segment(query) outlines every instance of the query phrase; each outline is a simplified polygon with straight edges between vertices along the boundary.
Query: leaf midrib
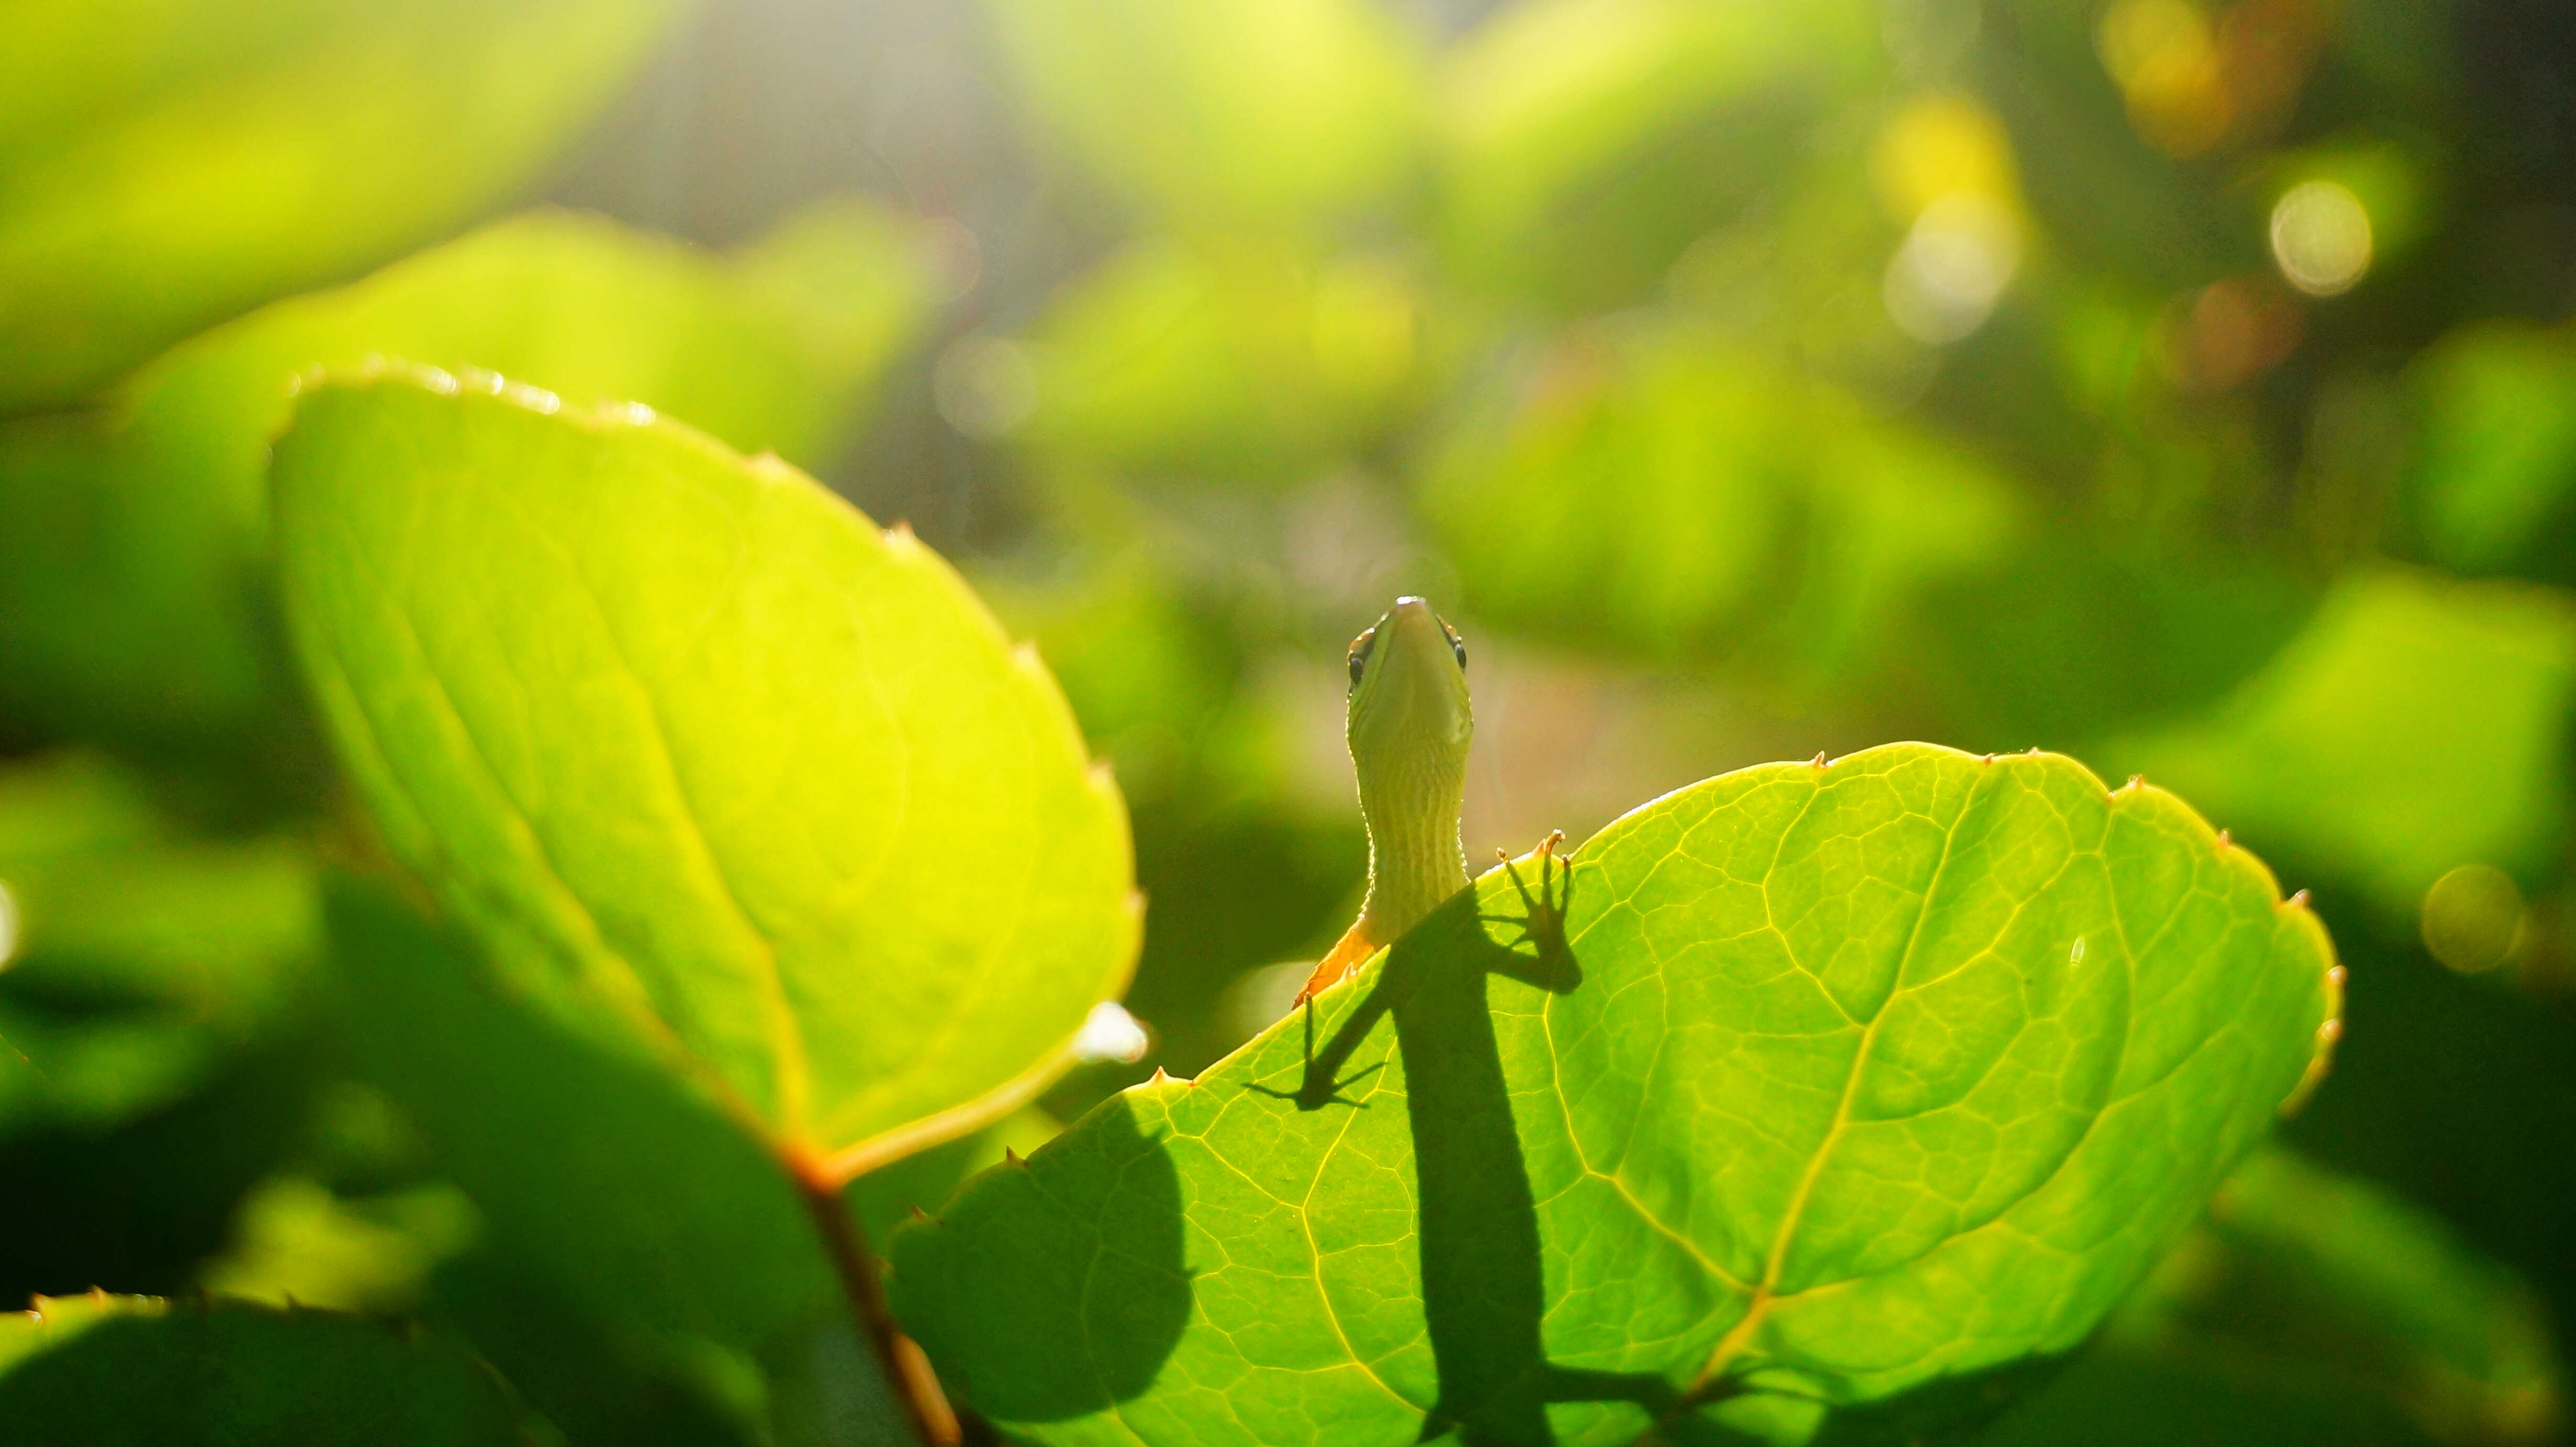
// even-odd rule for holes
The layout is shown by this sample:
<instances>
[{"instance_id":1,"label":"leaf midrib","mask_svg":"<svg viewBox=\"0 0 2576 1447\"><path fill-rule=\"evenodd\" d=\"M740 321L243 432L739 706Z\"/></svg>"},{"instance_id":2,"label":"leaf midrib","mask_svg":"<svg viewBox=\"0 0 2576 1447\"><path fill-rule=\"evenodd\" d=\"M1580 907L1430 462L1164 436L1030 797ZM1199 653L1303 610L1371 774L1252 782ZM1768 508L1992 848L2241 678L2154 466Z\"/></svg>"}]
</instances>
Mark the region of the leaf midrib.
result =
<instances>
[{"instance_id":1,"label":"leaf midrib","mask_svg":"<svg viewBox=\"0 0 2576 1447\"><path fill-rule=\"evenodd\" d=\"M1970 817L1995 774L1990 756L1952 820L1945 826L1941 856L1927 883L1890 985L1865 1027L1827 1133L1811 1156L1774 1235L1764 1269L1744 1316L1722 1337L1690 1387L1694 1395L1715 1381L1749 1345L1780 1297L1776 1290L1793 1240L1823 1169L1849 1123L1851 1110L1889 1008L1905 991L1903 984L1944 881L1962 824ZM1820 780L1814 794L1819 798L1832 784Z\"/></svg>"}]
</instances>

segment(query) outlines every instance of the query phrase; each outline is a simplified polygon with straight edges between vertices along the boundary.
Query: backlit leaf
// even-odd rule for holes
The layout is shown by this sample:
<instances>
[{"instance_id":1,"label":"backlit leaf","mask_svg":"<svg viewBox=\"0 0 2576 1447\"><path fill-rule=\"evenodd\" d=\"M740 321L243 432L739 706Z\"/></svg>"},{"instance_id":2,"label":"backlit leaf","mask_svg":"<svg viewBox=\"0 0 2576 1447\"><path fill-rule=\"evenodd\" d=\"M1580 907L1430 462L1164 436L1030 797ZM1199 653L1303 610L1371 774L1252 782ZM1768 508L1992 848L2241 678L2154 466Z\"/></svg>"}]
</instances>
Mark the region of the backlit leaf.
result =
<instances>
[{"instance_id":1,"label":"backlit leaf","mask_svg":"<svg viewBox=\"0 0 2576 1447\"><path fill-rule=\"evenodd\" d=\"M472 930L517 985L688 1064L779 1151L841 1178L1000 1118L1065 1069L1081 1019L1127 980L1137 929L1123 810L1040 663L1011 643L953 571L903 531L887 533L775 458L750 462L643 409L571 410L493 379L463 388L440 373L395 372L371 383L308 391L274 464L277 549L298 653L335 743L391 847Z\"/></svg>"},{"instance_id":2,"label":"backlit leaf","mask_svg":"<svg viewBox=\"0 0 2576 1447\"><path fill-rule=\"evenodd\" d=\"M895 1244L895 1305L954 1386L1007 1431L1051 1442L1411 1443L1453 1430L1486 1443L1627 1443L1659 1419L1780 1443L1913 1411L1993 1410L1954 1386L2076 1345L2139 1278L2321 1061L2339 996L2328 941L2312 916L2169 794L2103 785L2058 755L1979 759L1925 745L1892 745L1826 764L1764 765L1705 782L1634 811L1585 845L1567 884L1561 946L1497 870L1361 973L1196 1079L1136 1087L1018 1166L989 1174Z\"/></svg>"}]
</instances>

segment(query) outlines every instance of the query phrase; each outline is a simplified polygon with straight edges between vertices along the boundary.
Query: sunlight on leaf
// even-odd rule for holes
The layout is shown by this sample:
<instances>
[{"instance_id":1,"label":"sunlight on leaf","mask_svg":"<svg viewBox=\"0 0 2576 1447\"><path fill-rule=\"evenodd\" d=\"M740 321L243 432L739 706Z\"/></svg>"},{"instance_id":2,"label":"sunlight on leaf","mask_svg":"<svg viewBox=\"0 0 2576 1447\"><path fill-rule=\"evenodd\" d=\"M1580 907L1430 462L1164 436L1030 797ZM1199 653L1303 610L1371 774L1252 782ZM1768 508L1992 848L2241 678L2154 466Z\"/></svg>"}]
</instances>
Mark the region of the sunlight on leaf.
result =
<instances>
[{"instance_id":1,"label":"sunlight on leaf","mask_svg":"<svg viewBox=\"0 0 2576 1447\"><path fill-rule=\"evenodd\" d=\"M370 382L308 390L274 465L283 590L301 661L341 754L390 845L523 988L686 1061L779 1151L840 1179L1007 1115L1067 1067L1081 1020L1126 983L1138 935L1123 807L1034 652L1016 649L952 570L904 531L886 532L774 457L749 462L645 409L585 411L487 379L400 370Z\"/></svg>"},{"instance_id":2,"label":"sunlight on leaf","mask_svg":"<svg viewBox=\"0 0 2576 1447\"><path fill-rule=\"evenodd\" d=\"M1841 1419L1994 1410L1975 1386L2029 1357L2073 1348L2154 1262L2242 1153L2323 1064L2340 998L2329 942L2311 914L2171 795L2138 786L2114 792L2062 756L1978 758L1924 745L1891 745L1826 764L1772 764L1712 779L1636 810L1585 845L1563 894L1563 946L1499 869L1341 988L1198 1077L1131 1089L1022 1164L992 1172L894 1244L896 1307L953 1384L998 1426L1043 1442L1416 1441L1453 1427L1494 1443L1618 1443L1685 1415L1759 1441L1805 1442Z\"/></svg>"}]
</instances>

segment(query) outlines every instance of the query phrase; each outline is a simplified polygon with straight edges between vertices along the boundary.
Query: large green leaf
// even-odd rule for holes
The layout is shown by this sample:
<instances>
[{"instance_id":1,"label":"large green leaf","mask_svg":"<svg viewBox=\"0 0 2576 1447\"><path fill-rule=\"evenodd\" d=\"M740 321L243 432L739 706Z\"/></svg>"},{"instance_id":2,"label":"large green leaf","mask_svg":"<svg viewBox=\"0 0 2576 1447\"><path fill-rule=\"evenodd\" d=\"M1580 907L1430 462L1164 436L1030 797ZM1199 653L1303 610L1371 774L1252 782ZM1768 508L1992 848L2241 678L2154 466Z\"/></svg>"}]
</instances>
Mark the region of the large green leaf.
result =
<instances>
[{"instance_id":1,"label":"large green leaf","mask_svg":"<svg viewBox=\"0 0 2576 1447\"><path fill-rule=\"evenodd\" d=\"M53 1439L120 1447L230 1447L274 1443L470 1447L519 1443L510 1406L494 1378L449 1341L408 1335L386 1325L328 1312L170 1306L156 1299L95 1296L37 1300L31 1313L0 1316L0 1418Z\"/></svg>"},{"instance_id":2,"label":"large green leaf","mask_svg":"<svg viewBox=\"0 0 2576 1447\"><path fill-rule=\"evenodd\" d=\"M1958 1379L2073 1346L2140 1276L2322 1059L2339 995L2328 942L2311 914L2169 794L2138 785L2114 791L2062 756L1977 757L1914 743L1724 775L1638 809L1586 844L1564 892L1561 946L1497 870L1341 988L1197 1078L1135 1088L1017 1167L987 1176L893 1246L895 1306L950 1380L1005 1429L1049 1442L1408 1443L1454 1428L1472 1442L1627 1442L1659 1418L1770 1442L1922 1409Z\"/></svg>"},{"instance_id":3,"label":"large green leaf","mask_svg":"<svg viewBox=\"0 0 2576 1447\"><path fill-rule=\"evenodd\" d=\"M0 704L20 728L162 744L272 738L275 678L264 630L263 474L268 444L287 418L291 379L313 367L353 367L373 353L502 371L578 402L639 400L686 418L743 451L772 450L807 467L827 461L858 411L851 402L926 313L932 284L926 253L902 222L866 206L836 202L803 214L729 259L587 216L546 211L510 219L340 289L281 302L171 349L120 389L113 406L93 414L28 419L0 431Z\"/></svg>"},{"instance_id":4,"label":"large green leaf","mask_svg":"<svg viewBox=\"0 0 2576 1447\"><path fill-rule=\"evenodd\" d=\"M518 188L631 70L680 9L668 0L472 0L464 5L405 0L296 0L252 15L212 0L37 0L0 15L0 326L0 412L74 399L208 321L412 246Z\"/></svg>"},{"instance_id":5,"label":"large green leaf","mask_svg":"<svg viewBox=\"0 0 2576 1447\"><path fill-rule=\"evenodd\" d=\"M1138 933L1123 809L1034 653L1016 649L953 572L905 532L884 532L774 458L751 462L641 409L568 410L528 392L403 370L369 383L308 391L274 464L277 552L298 652L336 745L389 842L524 988L686 1061L777 1149L842 1177L998 1119L1063 1070L1085 1013L1124 985Z\"/></svg>"}]
</instances>

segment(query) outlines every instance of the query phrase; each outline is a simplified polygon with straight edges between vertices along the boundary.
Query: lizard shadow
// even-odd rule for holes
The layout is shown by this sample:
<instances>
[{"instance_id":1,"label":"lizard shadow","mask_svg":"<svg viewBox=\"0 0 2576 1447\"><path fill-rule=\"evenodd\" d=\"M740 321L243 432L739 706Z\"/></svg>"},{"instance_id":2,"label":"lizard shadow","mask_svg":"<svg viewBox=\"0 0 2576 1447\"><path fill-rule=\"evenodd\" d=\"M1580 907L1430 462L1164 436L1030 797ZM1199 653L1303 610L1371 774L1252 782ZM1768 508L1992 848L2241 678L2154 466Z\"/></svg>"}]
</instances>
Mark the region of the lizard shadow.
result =
<instances>
[{"instance_id":1,"label":"lizard shadow","mask_svg":"<svg viewBox=\"0 0 2576 1447\"><path fill-rule=\"evenodd\" d=\"M1547 1307L1538 1209L1520 1144L1489 991L1496 976L1558 996L1580 987L1584 973L1560 926L1579 868L1540 878L1539 899L1552 907L1518 915L1481 914L1478 890L1462 891L1394 946L1367 994L1317 1045L1311 1011L1304 1073L1295 1091L1250 1088L1295 1103L1301 1111L1368 1107L1345 1092L1383 1064L1343 1077L1340 1070L1381 1021L1391 1016L1404 1069L1406 1103L1414 1151L1423 1306L1438 1383L1438 1398L1427 1413L1420 1440L1451 1435L1472 1447L1553 1442L1546 1409L1550 1403L1627 1401L1660 1419L1681 1407L1678 1389L1660 1374L1599 1372L1557 1366L1546 1359L1542 1330ZM1489 924L1520 926L1533 954L1488 931ZM1565 900L1548 895L1561 884Z\"/></svg>"}]
</instances>

